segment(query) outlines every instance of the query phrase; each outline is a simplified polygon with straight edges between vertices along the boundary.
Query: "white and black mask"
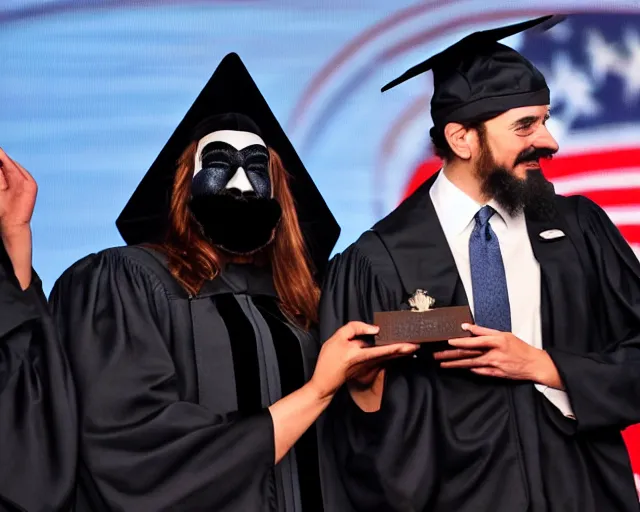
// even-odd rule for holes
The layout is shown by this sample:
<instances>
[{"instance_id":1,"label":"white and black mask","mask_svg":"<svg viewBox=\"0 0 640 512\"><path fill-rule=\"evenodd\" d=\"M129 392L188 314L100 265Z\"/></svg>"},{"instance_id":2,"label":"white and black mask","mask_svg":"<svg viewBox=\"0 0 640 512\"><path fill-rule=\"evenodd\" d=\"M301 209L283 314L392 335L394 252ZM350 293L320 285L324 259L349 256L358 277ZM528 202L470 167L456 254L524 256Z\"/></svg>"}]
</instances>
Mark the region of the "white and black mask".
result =
<instances>
[{"instance_id":1,"label":"white and black mask","mask_svg":"<svg viewBox=\"0 0 640 512\"><path fill-rule=\"evenodd\" d=\"M219 130L208 134L199 139L196 152L191 190L190 209L201 227L204 235L214 244L233 254L251 254L263 248L272 241L282 213L279 203L274 199L269 169L269 154L266 144L259 135L247 131Z\"/></svg>"}]
</instances>

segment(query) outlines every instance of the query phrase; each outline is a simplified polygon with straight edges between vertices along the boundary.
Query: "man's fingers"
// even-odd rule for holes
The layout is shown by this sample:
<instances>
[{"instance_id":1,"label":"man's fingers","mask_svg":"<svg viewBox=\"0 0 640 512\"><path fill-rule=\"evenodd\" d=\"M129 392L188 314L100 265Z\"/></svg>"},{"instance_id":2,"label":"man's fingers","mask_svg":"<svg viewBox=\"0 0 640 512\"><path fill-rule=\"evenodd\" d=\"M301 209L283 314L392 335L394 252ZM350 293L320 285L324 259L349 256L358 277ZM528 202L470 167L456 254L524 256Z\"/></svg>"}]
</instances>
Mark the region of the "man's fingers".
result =
<instances>
[{"instance_id":1,"label":"man's fingers","mask_svg":"<svg viewBox=\"0 0 640 512\"><path fill-rule=\"evenodd\" d=\"M448 360L461 359L481 356L485 353L479 350L457 349L452 349L434 353L434 359L439 360Z\"/></svg>"},{"instance_id":2,"label":"man's fingers","mask_svg":"<svg viewBox=\"0 0 640 512\"><path fill-rule=\"evenodd\" d=\"M464 359L460 359L451 361L444 361L439 364L443 368L471 368L486 367L487 365L486 359L482 356L478 357Z\"/></svg>"},{"instance_id":3,"label":"man's fingers","mask_svg":"<svg viewBox=\"0 0 640 512\"><path fill-rule=\"evenodd\" d=\"M501 370L496 368L486 367L481 367L477 368L471 368L470 371L476 374L485 376L507 378L505 377L509 377Z\"/></svg>"},{"instance_id":4,"label":"man's fingers","mask_svg":"<svg viewBox=\"0 0 640 512\"><path fill-rule=\"evenodd\" d=\"M488 349L497 347L499 343L498 339L494 336L478 336L480 337L461 338L448 340L448 344L457 348L464 349Z\"/></svg>"},{"instance_id":5,"label":"man's fingers","mask_svg":"<svg viewBox=\"0 0 640 512\"><path fill-rule=\"evenodd\" d=\"M461 326L463 330L471 332L474 336L487 336L500 334L500 331L479 326L474 324L469 324L465 323Z\"/></svg>"}]
</instances>

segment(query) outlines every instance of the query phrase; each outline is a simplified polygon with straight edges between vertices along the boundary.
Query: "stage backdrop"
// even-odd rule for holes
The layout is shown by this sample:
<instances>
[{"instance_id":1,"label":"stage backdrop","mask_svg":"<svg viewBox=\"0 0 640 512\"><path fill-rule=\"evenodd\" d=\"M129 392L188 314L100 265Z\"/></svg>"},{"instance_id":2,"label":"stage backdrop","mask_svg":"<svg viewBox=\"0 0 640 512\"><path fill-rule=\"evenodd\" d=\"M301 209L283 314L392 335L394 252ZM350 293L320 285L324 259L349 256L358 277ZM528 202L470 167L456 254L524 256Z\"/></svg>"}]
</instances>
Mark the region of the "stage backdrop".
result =
<instances>
[{"instance_id":1,"label":"stage backdrop","mask_svg":"<svg viewBox=\"0 0 640 512\"><path fill-rule=\"evenodd\" d=\"M427 74L381 96L380 87L408 67L470 32L553 12L574 12L569 21L540 36L527 34L506 40L533 60L547 76L552 92L551 129L561 145L560 154L545 169L560 192L585 194L603 206L631 244L640 248L640 1L604 2L540 0L534 2L459 0L413 2L406 0L256 0L252 1L106 0L4 0L0 6L0 146L34 173L40 188L34 221L35 265L48 291L61 271L85 254L122 243L113 223L129 196L222 57L231 50L240 54L300 153L344 230L336 249L341 250L399 202L438 167L428 147L430 78ZM640 473L640 434L626 433L636 469Z\"/></svg>"}]
</instances>

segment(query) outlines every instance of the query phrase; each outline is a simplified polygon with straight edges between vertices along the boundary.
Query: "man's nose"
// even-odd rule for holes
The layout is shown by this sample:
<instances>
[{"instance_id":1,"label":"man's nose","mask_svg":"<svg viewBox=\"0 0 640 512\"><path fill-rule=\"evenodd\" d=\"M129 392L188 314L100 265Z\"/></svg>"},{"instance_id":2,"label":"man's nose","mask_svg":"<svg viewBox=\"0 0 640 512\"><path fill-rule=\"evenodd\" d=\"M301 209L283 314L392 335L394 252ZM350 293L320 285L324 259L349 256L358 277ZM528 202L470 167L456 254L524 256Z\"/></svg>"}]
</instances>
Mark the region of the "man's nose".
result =
<instances>
[{"instance_id":1,"label":"man's nose","mask_svg":"<svg viewBox=\"0 0 640 512\"><path fill-rule=\"evenodd\" d=\"M546 125L542 125L539 131L539 135L533 143L533 147L543 148L547 148L555 152L559 151L559 146L557 142L550 132Z\"/></svg>"}]
</instances>

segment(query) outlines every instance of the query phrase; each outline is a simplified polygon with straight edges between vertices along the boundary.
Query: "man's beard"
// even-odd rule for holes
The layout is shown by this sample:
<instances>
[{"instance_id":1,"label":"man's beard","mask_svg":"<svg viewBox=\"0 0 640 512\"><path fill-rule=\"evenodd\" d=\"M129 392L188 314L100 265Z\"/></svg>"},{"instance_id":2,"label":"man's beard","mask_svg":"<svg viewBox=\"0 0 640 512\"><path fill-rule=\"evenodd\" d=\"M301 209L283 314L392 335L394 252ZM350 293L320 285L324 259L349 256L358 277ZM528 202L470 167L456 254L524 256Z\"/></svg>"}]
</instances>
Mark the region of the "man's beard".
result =
<instances>
[{"instance_id":1,"label":"man's beard","mask_svg":"<svg viewBox=\"0 0 640 512\"><path fill-rule=\"evenodd\" d=\"M525 178L519 178L511 171L504 167L497 164L482 133L480 139L482 151L476 169L477 175L482 181L482 192L485 197L493 198L512 218L524 211L533 217L541 220L552 218L555 210L554 202L555 192L553 184L546 179L540 168L527 170ZM556 152L546 148L529 148L518 155L513 166L527 162L536 162L541 158L549 158Z\"/></svg>"},{"instance_id":2,"label":"man's beard","mask_svg":"<svg viewBox=\"0 0 640 512\"><path fill-rule=\"evenodd\" d=\"M269 245L273 240L283 212L278 201L272 198L262 198L249 194L233 194L225 191L217 194L203 195L192 198L189 205L191 211L199 225L204 236L214 245L231 254L244 255L254 254Z\"/></svg>"}]
</instances>

